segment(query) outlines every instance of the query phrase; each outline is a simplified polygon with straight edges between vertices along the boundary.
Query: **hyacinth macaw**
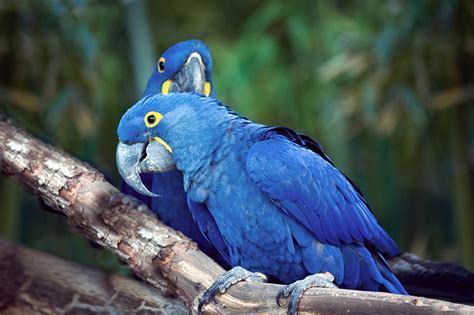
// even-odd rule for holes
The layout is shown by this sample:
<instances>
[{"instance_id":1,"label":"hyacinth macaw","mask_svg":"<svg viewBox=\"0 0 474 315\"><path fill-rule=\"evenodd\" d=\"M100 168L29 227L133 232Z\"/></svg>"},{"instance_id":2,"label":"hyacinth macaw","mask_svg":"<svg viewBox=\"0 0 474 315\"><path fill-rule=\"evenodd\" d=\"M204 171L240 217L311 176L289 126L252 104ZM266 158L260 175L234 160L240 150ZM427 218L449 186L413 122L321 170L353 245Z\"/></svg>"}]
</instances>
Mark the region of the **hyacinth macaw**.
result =
<instances>
[{"instance_id":1,"label":"hyacinth macaw","mask_svg":"<svg viewBox=\"0 0 474 315\"><path fill-rule=\"evenodd\" d=\"M227 253L222 254L209 239L219 239L218 231L212 229L213 223L207 227L201 223L207 219L194 220L187 203L187 198L183 188L183 178L180 171L174 169L165 173L141 174L141 179L150 190L162 197L154 198L141 194L132 189L128 185L124 185L124 192L131 194L146 202L164 223L180 231L195 241L202 250L226 269L230 266ZM212 60L209 50L205 44L197 40L191 40L177 43L162 54L148 82L144 95L165 94L176 92L195 92L208 96L215 97L215 90L212 80ZM474 298L474 276L469 271L453 264L430 262L419 258L412 254L404 253L390 258L389 262L395 274L411 294L452 300L462 302L472 302ZM291 136L297 138L332 164L328 157L324 154L320 145L303 135L295 134ZM347 178L356 192L362 197L360 190ZM192 215L207 215L206 211ZM207 220L212 222L212 218L208 215Z\"/></svg>"},{"instance_id":2,"label":"hyacinth macaw","mask_svg":"<svg viewBox=\"0 0 474 315\"><path fill-rule=\"evenodd\" d=\"M391 257L399 253L397 246L377 222L361 195L320 149L316 142L287 128L260 125L238 115L214 99L191 93L174 93L167 95L158 94L144 97L124 114L118 128L117 166L121 175L128 184L141 193L154 196L141 181L140 172L165 172L175 168L183 175L183 183L189 209L200 230L233 268L215 283L205 294L201 306L236 281L249 278L262 279L261 273L287 285L278 296L290 296L289 312L294 313L301 293L309 286L334 287L334 283L343 288L406 294L406 291L390 269L384 257Z\"/></svg>"},{"instance_id":3,"label":"hyacinth macaw","mask_svg":"<svg viewBox=\"0 0 474 315\"><path fill-rule=\"evenodd\" d=\"M209 49L201 40L187 40L173 45L161 55L147 84L143 96L158 94L165 94L179 92L194 92L211 97L215 97L215 91L212 81L212 61ZM141 174L141 178L147 187L161 197L155 198L141 194L124 183L122 189L124 193L129 194L145 202L150 208L167 225L181 232L196 242L200 249L224 267L228 267L226 262L211 243L204 236L193 219L188 208L186 197L183 187L183 178L181 173L175 169L165 173Z\"/></svg>"}]
</instances>

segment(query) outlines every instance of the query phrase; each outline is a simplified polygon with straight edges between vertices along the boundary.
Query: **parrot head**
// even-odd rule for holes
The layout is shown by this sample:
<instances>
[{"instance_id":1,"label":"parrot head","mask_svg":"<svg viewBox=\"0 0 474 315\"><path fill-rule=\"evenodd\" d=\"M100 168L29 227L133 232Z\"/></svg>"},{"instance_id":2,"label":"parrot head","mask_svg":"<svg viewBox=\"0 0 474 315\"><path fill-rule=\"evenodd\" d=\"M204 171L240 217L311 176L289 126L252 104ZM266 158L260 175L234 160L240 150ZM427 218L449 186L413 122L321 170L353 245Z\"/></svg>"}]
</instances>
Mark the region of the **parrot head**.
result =
<instances>
[{"instance_id":1,"label":"parrot head","mask_svg":"<svg viewBox=\"0 0 474 315\"><path fill-rule=\"evenodd\" d=\"M209 49L202 41L192 39L187 41L180 42L169 48L161 55L145 89L144 95L161 94L165 94L176 92L195 92L207 96L214 96L214 88L212 85L212 61Z\"/></svg>"},{"instance_id":2,"label":"parrot head","mask_svg":"<svg viewBox=\"0 0 474 315\"><path fill-rule=\"evenodd\" d=\"M217 100L194 93L171 93L167 95L159 94L145 96L129 109L122 117L117 130L119 141L116 152L116 165L121 176L127 184L141 194L153 197L157 196L148 190L141 180L140 173L162 173L174 169L181 161L188 161L189 155L183 152L193 147L196 154L206 152L207 148L211 148L217 143L214 132L209 126L213 113L217 109L228 111L224 106L217 106Z\"/></svg>"}]
</instances>

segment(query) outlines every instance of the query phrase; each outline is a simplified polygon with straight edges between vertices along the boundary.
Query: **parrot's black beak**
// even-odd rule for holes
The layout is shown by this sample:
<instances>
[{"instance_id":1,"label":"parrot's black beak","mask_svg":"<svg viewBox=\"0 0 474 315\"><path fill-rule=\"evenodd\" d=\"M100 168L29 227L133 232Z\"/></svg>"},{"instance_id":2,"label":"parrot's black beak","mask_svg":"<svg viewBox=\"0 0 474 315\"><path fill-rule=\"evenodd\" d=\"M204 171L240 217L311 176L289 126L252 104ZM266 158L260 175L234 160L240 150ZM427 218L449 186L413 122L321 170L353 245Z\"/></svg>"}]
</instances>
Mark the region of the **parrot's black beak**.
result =
<instances>
[{"instance_id":1,"label":"parrot's black beak","mask_svg":"<svg viewBox=\"0 0 474 315\"><path fill-rule=\"evenodd\" d=\"M167 147L157 141L153 140L147 143L139 143L127 144L119 141L116 152L116 162L119 173L127 184L138 192L145 195L153 197L159 196L148 190L146 186L142 182L140 176L141 173L160 173L168 171L174 168L175 164L170 151Z\"/></svg>"},{"instance_id":2,"label":"parrot's black beak","mask_svg":"<svg viewBox=\"0 0 474 315\"><path fill-rule=\"evenodd\" d=\"M183 65L179 72L175 75L174 79L170 82L168 92L163 94L178 92L193 92L201 94L208 96L210 92L210 84L207 80L205 70L205 66L201 56L195 52L191 54Z\"/></svg>"}]
</instances>

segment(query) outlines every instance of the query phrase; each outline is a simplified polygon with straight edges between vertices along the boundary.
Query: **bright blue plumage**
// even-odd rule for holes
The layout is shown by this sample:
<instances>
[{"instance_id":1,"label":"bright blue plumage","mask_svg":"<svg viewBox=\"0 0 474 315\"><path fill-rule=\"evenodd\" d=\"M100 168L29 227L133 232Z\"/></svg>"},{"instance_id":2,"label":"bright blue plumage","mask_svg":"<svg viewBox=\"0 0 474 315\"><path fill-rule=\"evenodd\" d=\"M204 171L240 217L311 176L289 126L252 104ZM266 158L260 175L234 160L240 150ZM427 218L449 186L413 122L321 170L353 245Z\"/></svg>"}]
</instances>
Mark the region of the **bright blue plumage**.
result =
<instances>
[{"instance_id":1,"label":"bright blue plumage","mask_svg":"<svg viewBox=\"0 0 474 315\"><path fill-rule=\"evenodd\" d=\"M249 270L262 272L284 283L289 283L314 273L329 272L335 277L335 282L341 287L375 291L382 290L395 293L406 293L385 262L383 255L391 256L398 253L398 249L393 241L378 224L358 191L343 174L336 169L314 141L285 128L272 128L254 123L233 113L213 99L201 97L195 94L171 94L166 96L156 95L143 98L124 115L118 129L119 138L123 142L147 142L150 137L159 136L171 146L176 167L183 176L183 183L191 213L199 228L233 267L239 265ZM164 116L156 127L149 129L144 126L143 117L151 110L160 112Z\"/></svg>"},{"instance_id":2,"label":"bright blue plumage","mask_svg":"<svg viewBox=\"0 0 474 315\"><path fill-rule=\"evenodd\" d=\"M176 170L160 174L142 174L141 177L146 187L155 193L161 196L161 198L151 198L135 191L124 182L122 186L122 191L126 194L131 195L147 204L153 212L157 214L161 221L173 228L181 232L195 241L201 250L225 267L227 264L213 245L204 236L199 229L190 212L187 205L187 201L183 187L183 181L182 174ZM204 63L206 78L211 84L210 96L215 96L215 90L212 81L212 60L208 47L202 42L198 40L188 40L176 44L172 46L161 55L160 60L162 57L166 61L164 71L160 72L157 65L149 79L143 96L161 94L164 82L174 78L176 74L180 71L187 58L194 52L199 53Z\"/></svg>"},{"instance_id":3,"label":"bright blue plumage","mask_svg":"<svg viewBox=\"0 0 474 315\"><path fill-rule=\"evenodd\" d=\"M208 81L212 83L212 60L209 49L202 41L192 39L192 40L183 41L176 44L167 49L161 56L165 61L164 71L160 72L156 66L148 81L147 85L144 92L144 95L162 94L162 86L165 81L173 78L178 73L188 57L189 57L191 53L195 52L199 53L205 65L205 74ZM212 86L210 93L211 98L215 96L215 90Z\"/></svg>"}]
</instances>

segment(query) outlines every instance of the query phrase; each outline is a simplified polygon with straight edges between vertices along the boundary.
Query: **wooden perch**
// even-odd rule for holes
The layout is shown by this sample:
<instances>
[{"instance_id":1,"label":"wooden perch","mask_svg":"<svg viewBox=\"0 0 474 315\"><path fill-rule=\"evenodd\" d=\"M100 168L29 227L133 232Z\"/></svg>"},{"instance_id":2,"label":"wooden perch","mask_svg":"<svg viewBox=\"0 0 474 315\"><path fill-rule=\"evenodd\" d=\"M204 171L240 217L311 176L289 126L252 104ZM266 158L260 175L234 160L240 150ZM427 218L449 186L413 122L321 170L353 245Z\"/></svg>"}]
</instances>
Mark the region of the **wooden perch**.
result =
<instances>
[{"instance_id":1,"label":"wooden perch","mask_svg":"<svg viewBox=\"0 0 474 315\"><path fill-rule=\"evenodd\" d=\"M83 235L115 253L128 264L137 275L163 292L176 294L186 303L190 311L195 312L199 296L224 270L200 251L192 241L163 224L143 205L134 199L125 197L114 187L107 182L101 173L58 149L43 143L4 119L0 124L0 135L2 171L35 192L44 202L57 211L65 215L70 223ZM473 307L430 299L381 293L346 290L313 288L306 291L299 305L299 311L327 313L327 314L344 313L424 314L447 311L462 313L474 313ZM219 296L216 302L205 307L205 311L221 313L225 312L285 314L286 309L278 307L274 299L281 285L243 282L231 287L226 294Z\"/></svg>"},{"instance_id":2,"label":"wooden perch","mask_svg":"<svg viewBox=\"0 0 474 315\"><path fill-rule=\"evenodd\" d=\"M183 302L177 298L165 297L159 294L151 287L137 281L107 274L96 268L74 263L33 250L11 245L0 239L0 314L29 314L33 313L46 314L73 314L96 313L118 314L125 313L168 313L179 314L186 313L187 309Z\"/></svg>"}]
</instances>

